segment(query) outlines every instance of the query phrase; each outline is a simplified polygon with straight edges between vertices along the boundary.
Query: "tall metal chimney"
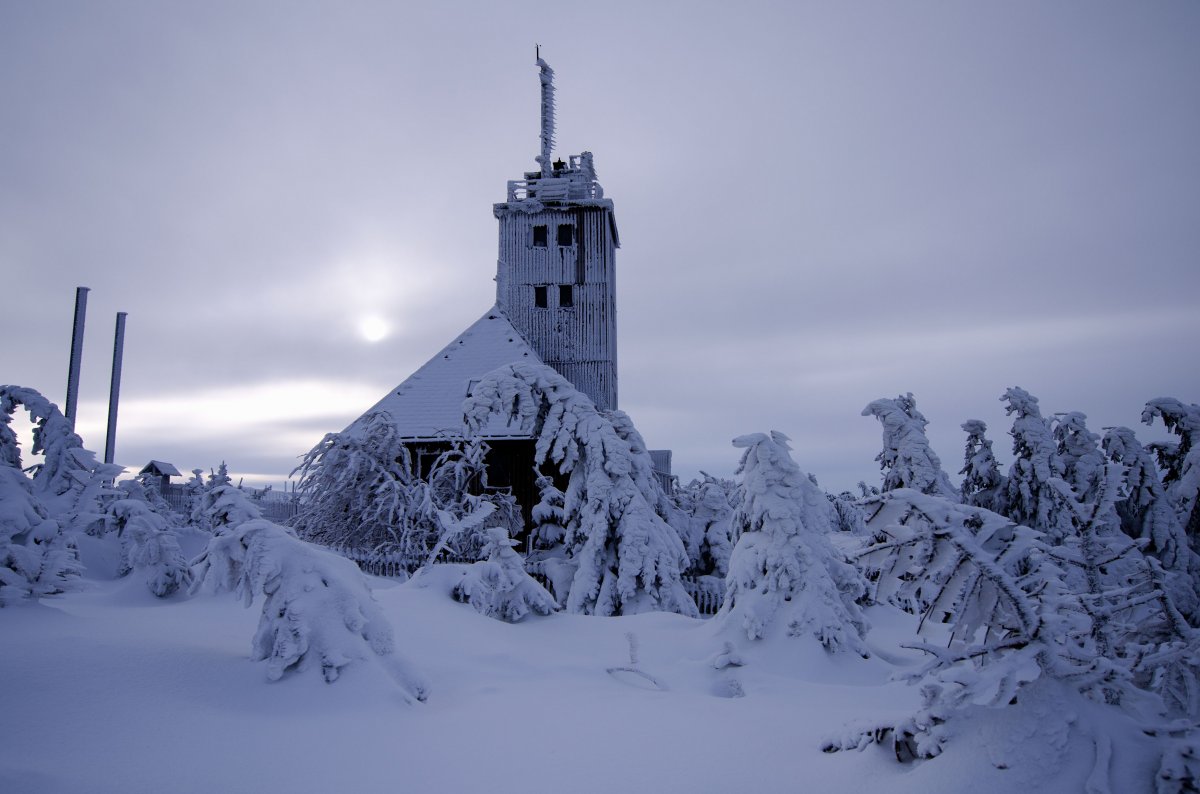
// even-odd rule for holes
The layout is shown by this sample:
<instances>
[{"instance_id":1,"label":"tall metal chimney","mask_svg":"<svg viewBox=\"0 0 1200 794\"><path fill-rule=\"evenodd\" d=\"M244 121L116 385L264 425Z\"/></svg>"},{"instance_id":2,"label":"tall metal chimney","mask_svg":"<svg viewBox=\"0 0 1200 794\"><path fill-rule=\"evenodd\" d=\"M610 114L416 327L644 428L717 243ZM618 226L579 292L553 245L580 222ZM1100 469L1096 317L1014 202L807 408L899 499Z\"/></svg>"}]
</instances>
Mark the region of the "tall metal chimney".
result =
<instances>
[{"instance_id":1,"label":"tall metal chimney","mask_svg":"<svg viewBox=\"0 0 1200 794\"><path fill-rule=\"evenodd\" d=\"M112 371L110 389L107 431L104 458L104 462L110 464L114 462L117 417L123 358L123 347L127 312L117 312L116 319Z\"/></svg>"},{"instance_id":2,"label":"tall metal chimney","mask_svg":"<svg viewBox=\"0 0 1200 794\"><path fill-rule=\"evenodd\" d=\"M86 310L88 287L77 287L67 390L65 410L65 416L71 429L74 430L76 415Z\"/></svg>"}]
</instances>

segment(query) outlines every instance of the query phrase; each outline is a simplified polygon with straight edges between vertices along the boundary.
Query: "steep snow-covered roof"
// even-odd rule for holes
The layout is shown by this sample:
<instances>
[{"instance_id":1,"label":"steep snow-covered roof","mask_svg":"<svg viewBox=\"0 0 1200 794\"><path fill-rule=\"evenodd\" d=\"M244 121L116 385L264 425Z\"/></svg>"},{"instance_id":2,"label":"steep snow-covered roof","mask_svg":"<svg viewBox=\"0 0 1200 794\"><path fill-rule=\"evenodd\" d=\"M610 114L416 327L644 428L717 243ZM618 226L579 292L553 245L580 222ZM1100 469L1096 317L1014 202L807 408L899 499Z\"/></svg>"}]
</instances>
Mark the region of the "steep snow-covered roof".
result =
<instances>
[{"instance_id":1,"label":"steep snow-covered roof","mask_svg":"<svg viewBox=\"0 0 1200 794\"><path fill-rule=\"evenodd\" d=\"M543 363L524 338L497 307L493 306L490 310L380 401L367 412L386 411L396 425L401 437L413 439L431 439L461 435L463 427L462 405L470 389L483 375L500 366L516 362ZM482 436L490 438L526 437L519 429L508 427L502 419L497 419L483 429ZM353 433L360 425L361 417L346 428L345 433Z\"/></svg>"}]
</instances>

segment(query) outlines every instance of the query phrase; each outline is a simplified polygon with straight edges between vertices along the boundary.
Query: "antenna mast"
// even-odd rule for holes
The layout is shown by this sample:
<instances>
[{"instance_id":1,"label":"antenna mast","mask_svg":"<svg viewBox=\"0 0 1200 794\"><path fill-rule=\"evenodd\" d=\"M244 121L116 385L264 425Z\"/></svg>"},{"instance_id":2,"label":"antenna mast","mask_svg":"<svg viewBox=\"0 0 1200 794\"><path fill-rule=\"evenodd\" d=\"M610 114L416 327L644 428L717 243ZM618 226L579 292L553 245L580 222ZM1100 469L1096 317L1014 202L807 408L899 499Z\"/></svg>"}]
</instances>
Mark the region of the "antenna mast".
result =
<instances>
[{"instance_id":1,"label":"antenna mast","mask_svg":"<svg viewBox=\"0 0 1200 794\"><path fill-rule=\"evenodd\" d=\"M534 50L536 54L536 65L540 66L541 104L540 154L535 160L541 165L541 174L543 178L548 178L551 174L552 149L554 145L555 123L555 109L553 77L554 71L540 56L540 46Z\"/></svg>"}]
</instances>

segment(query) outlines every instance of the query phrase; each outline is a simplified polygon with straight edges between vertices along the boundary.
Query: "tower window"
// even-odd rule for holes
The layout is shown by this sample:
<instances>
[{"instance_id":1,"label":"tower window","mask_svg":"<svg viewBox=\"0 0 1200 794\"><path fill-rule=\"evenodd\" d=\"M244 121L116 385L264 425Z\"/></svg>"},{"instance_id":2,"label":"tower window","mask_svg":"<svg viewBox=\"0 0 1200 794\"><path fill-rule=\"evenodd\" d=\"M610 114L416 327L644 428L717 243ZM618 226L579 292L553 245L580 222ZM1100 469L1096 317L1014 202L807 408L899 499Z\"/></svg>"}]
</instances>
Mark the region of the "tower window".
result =
<instances>
[{"instance_id":1,"label":"tower window","mask_svg":"<svg viewBox=\"0 0 1200 794\"><path fill-rule=\"evenodd\" d=\"M568 285L559 285L559 307L573 307L573 286L568 284Z\"/></svg>"},{"instance_id":2,"label":"tower window","mask_svg":"<svg viewBox=\"0 0 1200 794\"><path fill-rule=\"evenodd\" d=\"M557 244L560 246L569 246L573 245L573 235L574 229L573 225L567 224L560 224L557 229Z\"/></svg>"},{"instance_id":3,"label":"tower window","mask_svg":"<svg viewBox=\"0 0 1200 794\"><path fill-rule=\"evenodd\" d=\"M534 286L534 305L538 308L546 308L548 305L548 289L545 285ZM546 227L540 227L544 229Z\"/></svg>"},{"instance_id":4,"label":"tower window","mask_svg":"<svg viewBox=\"0 0 1200 794\"><path fill-rule=\"evenodd\" d=\"M535 247L546 247L548 244L548 227L545 225L534 225L532 232L532 245Z\"/></svg>"}]
</instances>

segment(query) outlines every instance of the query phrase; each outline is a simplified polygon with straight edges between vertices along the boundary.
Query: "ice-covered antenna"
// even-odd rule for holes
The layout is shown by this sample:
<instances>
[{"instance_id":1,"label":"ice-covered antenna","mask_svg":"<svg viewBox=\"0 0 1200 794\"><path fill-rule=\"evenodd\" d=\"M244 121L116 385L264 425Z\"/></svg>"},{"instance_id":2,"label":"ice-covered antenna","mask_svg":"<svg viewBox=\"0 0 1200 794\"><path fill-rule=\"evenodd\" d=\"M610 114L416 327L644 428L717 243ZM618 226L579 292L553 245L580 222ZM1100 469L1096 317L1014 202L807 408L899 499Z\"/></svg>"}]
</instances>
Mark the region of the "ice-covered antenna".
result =
<instances>
[{"instance_id":1,"label":"ice-covered antenna","mask_svg":"<svg viewBox=\"0 0 1200 794\"><path fill-rule=\"evenodd\" d=\"M554 144L555 120L554 112L555 108L553 79L554 71L540 56L540 47L536 47L535 52L536 56L536 64L540 67L541 101L540 155L535 159L541 165L541 173L543 177L549 177L551 173L552 148Z\"/></svg>"}]
</instances>

